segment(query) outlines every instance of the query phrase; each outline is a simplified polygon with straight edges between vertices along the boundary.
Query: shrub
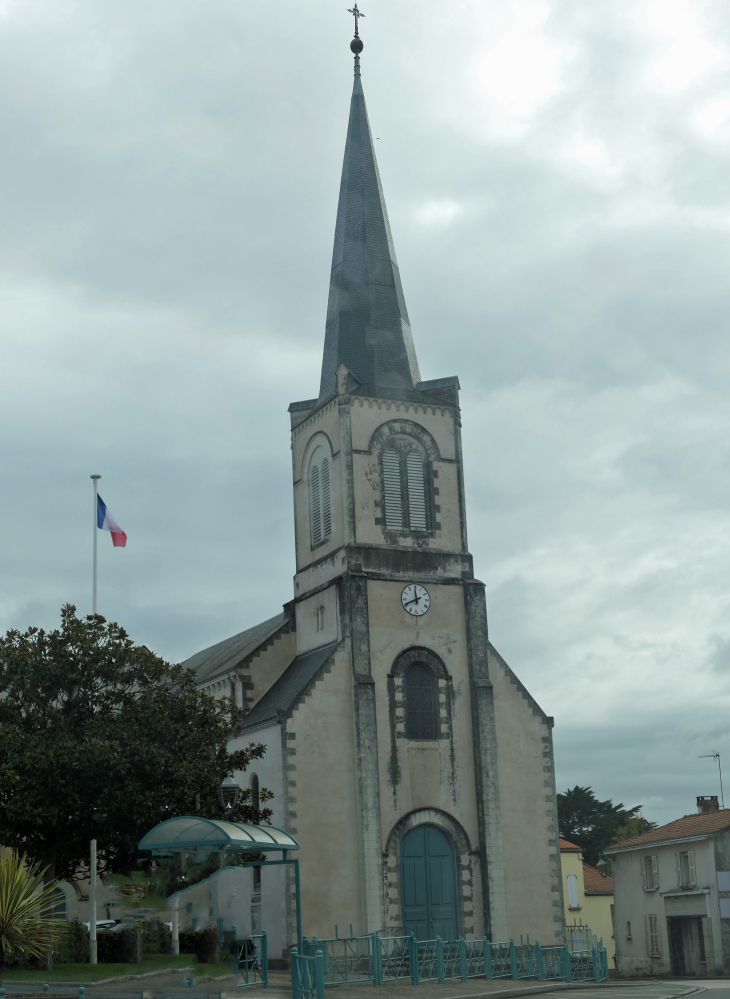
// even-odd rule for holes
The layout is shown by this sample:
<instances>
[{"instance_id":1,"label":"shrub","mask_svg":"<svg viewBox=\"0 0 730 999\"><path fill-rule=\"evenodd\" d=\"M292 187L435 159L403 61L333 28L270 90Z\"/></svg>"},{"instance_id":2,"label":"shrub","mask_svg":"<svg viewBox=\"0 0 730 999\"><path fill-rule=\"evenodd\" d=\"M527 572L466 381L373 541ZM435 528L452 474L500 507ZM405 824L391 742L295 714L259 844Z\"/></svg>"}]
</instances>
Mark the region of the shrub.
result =
<instances>
[{"instance_id":1,"label":"shrub","mask_svg":"<svg viewBox=\"0 0 730 999\"><path fill-rule=\"evenodd\" d=\"M172 940L170 927L163 923L157 920L143 923L142 944L143 952L144 956L161 953L167 954L171 953L171 944Z\"/></svg>"},{"instance_id":2,"label":"shrub","mask_svg":"<svg viewBox=\"0 0 730 999\"><path fill-rule=\"evenodd\" d=\"M101 963L128 963L137 964L141 963L143 948L142 942L143 934L142 928L137 926L126 926L120 930L112 931L97 931L97 960Z\"/></svg>"},{"instance_id":3,"label":"shrub","mask_svg":"<svg viewBox=\"0 0 730 999\"><path fill-rule=\"evenodd\" d=\"M220 962L221 954L221 946L220 937L217 929L213 927L207 927L201 931L199 947L196 951L196 956L199 963L216 964Z\"/></svg>"},{"instance_id":4,"label":"shrub","mask_svg":"<svg viewBox=\"0 0 730 999\"><path fill-rule=\"evenodd\" d=\"M221 942L217 929L213 927L207 927L201 930L179 930L179 947L180 953L195 953L198 963L207 963L214 964L219 963L221 956Z\"/></svg>"},{"instance_id":5,"label":"shrub","mask_svg":"<svg viewBox=\"0 0 730 999\"><path fill-rule=\"evenodd\" d=\"M53 952L53 961L60 964L75 963L88 963L89 957L89 933L85 926L76 919L57 927L55 937Z\"/></svg>"}]
</instances>

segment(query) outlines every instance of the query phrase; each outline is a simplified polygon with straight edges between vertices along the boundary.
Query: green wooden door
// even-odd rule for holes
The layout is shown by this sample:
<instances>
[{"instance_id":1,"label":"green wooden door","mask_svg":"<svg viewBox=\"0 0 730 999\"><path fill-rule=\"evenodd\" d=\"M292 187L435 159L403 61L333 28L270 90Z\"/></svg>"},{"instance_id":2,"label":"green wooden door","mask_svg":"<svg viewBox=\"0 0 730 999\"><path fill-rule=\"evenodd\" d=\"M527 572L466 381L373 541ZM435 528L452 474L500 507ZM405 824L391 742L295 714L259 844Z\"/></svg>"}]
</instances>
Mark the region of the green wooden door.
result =
<instances>
[{"instance_id":1,"label":"green wooden door","mask_svg":"<svg viewBox=\"0 0 730 999\"><path fill-rule=\"evenodd\" d=\"M454 853L450 842L440 830L430 825L423 825L411 830L404 839L401 848L401 881L403 905L403 927L406 934L414 933L418 940L434 939L438 936L445 940L456 940L457 932Z\"/></svg>"}]
</instances>

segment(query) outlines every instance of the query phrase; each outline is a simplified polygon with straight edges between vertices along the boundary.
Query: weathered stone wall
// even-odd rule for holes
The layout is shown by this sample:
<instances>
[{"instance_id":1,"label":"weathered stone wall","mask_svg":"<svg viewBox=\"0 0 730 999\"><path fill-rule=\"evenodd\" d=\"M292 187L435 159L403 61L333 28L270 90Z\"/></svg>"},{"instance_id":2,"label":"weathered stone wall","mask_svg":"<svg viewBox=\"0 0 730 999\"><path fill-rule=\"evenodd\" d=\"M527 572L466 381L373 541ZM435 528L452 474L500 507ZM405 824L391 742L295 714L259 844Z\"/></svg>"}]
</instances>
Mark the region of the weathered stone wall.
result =
<instances>
[{"instance_id":1,"label":"weathered stone wall","mask_svg":"<svg viewBox=\"0 0 730 999\"><path fill-rule=\"evenodd\" d=\"M545 944L563 943L565 926L562 892L552 739L552 721L537 704L494 648L489 646L489 675L493 685L499 765L499 789L505 884L507 888L507 916L510 936L527 934Z\"/></svg>"}]
</instances>

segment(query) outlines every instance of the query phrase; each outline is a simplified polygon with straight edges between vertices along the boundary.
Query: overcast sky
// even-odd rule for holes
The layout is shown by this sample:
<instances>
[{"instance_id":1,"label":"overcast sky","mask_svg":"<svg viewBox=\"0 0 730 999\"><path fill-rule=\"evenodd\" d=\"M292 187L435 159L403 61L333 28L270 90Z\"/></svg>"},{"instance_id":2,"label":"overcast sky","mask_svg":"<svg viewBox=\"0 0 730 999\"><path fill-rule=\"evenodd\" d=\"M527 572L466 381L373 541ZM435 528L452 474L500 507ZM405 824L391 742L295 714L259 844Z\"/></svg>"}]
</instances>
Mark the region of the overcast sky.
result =
<instances>
[{"instance_id":1,"label":"overcast sky","mask_svg":"<svg viewBox=\"0 0 730 999\"><path fill-rule=\"evenodd\" d=\"M363 0L363 82L423 378L458 374L461 379L470 547L487 592L492 640L547 712L554 715L559 790L580 782L664 822L694 809L694 795L718 792L717 767L700 753L725 752L730 782L730 398L730 293L730 20L722 0ZM153 0L0 0L0 483L0 628L56 627L63 602L91 611L91 472L101 473L100 493L130 538L126 550L99 538L99 610L174 662L278 612L292 592L293 539L287 404L317 394L337 194L351 88L350 21L344 0Z\"/></svg>"}]
</instances>

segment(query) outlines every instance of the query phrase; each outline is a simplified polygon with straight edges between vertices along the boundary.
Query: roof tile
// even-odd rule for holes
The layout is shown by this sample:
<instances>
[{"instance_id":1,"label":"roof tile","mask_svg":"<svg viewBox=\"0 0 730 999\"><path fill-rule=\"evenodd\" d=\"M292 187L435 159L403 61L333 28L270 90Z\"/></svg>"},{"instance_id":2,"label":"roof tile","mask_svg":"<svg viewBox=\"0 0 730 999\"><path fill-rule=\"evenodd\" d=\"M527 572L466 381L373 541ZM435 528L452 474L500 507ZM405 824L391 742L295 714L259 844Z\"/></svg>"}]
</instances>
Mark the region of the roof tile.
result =
<instances>
[{"instance_id":1,"label":"roof tile","mask_svg":"<svg viewBox=\"0 0 730 999\"><path fill-rule=\"evenodd\" d=\"M607 853L633 846L638 846L671 839L697 835L706 835L721 831L730 827L730 809L722 809L716 812L689 814L641 835L614 845Z\"/></svg>"}]
</instances>

